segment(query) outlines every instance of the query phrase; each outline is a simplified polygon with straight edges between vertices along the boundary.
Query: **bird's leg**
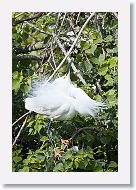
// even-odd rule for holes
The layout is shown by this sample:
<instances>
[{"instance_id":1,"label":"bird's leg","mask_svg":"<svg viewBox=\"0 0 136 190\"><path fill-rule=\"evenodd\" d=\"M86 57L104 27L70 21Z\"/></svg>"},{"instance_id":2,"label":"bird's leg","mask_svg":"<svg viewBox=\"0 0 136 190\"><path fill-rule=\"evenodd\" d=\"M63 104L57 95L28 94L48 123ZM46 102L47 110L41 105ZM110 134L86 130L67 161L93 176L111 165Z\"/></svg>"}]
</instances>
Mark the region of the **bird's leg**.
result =
<instances>
[{"instance_id":1,"label":"bird's leg","mask_svg":"<svg viewBox=\"0 0 136 190\"><path fill-rule=\"evenodd\" d=\"M50 131L52 121L50 119L49 122L47 125L47 134L50 139L51 133L51 129Z\"/></svg>"},{"instance_id":2,"label":"bird's leg","mask_svg":"<svg viewBox=\"0 0 136 190\"><path fill-rule=\"evenodd\" d=\"M61 136L52 128L50 128L51 132L55 134L54 135L58 138L56 139L61 139Z\"/></svg>"},{"instance_id":3,"label":"bird's leg","mask_svg":"<svg viewBox=\"0 0 136 190\"><path fill-rule=\"evenodd\" d=\"M51 126L52 120L50 120L46 127L47 129L46 133L50 142L51 143L53 147L55 147L55 143L54 142L51 138Z\"/></svg>"}]
</instances>

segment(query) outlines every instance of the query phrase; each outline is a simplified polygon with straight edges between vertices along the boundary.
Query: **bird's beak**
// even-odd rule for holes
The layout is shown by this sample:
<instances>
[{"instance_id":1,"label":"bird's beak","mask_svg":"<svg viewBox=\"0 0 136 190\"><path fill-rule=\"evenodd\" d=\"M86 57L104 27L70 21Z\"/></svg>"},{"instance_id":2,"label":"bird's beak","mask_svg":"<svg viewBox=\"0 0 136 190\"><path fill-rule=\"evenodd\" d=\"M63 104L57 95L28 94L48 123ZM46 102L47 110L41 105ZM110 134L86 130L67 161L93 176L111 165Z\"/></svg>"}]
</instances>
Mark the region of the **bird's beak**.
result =
<instances>
[{"instance_id":1,"label":"bird's beak","mask_svg":"<svg viewBox=\"0 0 136 190\"><path fill-rule=\"evenodd\" d=\"M70 75L71 63L69 63L68 66L66 74L68 77Z\"/></svg>"}]
</instances>

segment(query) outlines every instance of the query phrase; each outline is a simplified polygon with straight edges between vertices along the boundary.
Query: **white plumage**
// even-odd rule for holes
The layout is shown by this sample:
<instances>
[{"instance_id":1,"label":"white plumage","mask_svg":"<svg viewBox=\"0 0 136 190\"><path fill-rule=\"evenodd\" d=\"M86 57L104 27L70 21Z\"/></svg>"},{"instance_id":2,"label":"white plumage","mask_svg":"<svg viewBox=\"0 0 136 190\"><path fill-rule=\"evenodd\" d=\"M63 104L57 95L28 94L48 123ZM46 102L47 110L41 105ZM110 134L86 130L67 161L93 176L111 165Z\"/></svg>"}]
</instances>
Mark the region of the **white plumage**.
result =
<instances>
[{"instance_id":1,"label":"white plumage","mask_svg":"<svg viewBox=\"0 0 136 190\"><path fill-rule=\"evenodd\" d=\"M47 78L39 82L35 82L35 83L31 90L31 95L28 96L25 100L25 108L30 111L33 111L42 115L50 119L64 120L69 119L73 117L77 114L83 115L84 116L88 115L95 116L95 114L102 108L106 105L100 102L97 102L91 99L82 89L78 88L74 85L72 83L70 79L70 73L66 76L60 77L55 79L50 82L47 82Z\"/></svg>"}]
</instances>

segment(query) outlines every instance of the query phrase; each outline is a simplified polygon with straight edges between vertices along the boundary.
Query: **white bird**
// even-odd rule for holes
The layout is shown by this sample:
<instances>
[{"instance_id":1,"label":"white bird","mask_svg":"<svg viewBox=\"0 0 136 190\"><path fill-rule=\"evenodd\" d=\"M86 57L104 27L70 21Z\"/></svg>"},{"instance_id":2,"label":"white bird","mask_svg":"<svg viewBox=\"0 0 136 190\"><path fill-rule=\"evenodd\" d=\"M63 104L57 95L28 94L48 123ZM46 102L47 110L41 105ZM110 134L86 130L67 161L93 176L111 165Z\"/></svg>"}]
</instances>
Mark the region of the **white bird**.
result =
<instances>
[{"instance_id":1,"label":"white bird","mask_svg":"<svg viewBox=\"0 0 136 190\"><path fill-rule=\"evenodd\" d=\"M105 104L91 99L82 89L77 87L73 84L72 83L70 77L70 72L69 70L68 74L62 77L57 78L49 82L47 82L47 78L39 82L35 82L35 83L31 90L31 95L28 96L25 100L25 108L30 111L33 111L42 115L46 118L48 118L52 120L66 120L72 118L76 115L79 114L85 116L89 115L94 116L98 113L100 109L105 107Z\"/></svg>"}]
</instances>

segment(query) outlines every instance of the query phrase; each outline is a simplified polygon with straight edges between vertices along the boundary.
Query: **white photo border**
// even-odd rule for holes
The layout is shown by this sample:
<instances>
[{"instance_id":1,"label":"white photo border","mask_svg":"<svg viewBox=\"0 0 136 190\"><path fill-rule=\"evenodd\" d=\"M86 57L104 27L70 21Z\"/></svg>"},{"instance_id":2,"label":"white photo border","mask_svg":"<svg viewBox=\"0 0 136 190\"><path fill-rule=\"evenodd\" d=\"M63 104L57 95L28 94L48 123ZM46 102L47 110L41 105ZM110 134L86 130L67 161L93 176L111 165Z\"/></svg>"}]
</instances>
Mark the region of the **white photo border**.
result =
<instances>
[{"instance_id":1,"label":"white photo border","mask_svg":"<svg viewBox=\"0 0 136 190\"><path fill-rule=\"evenodd\" d=\"M0 13L1 35L0 33L1 50L0 65L1 63L0 74L0 85L2 90L0 94L2 97L0 98L1 102L1 116L0 145L0 151L1 155L0 160L0 179L1 183L6 184L130 184L130 4L128 0L123 1L121 0L76 0L72 1L58 0L49 0L51 1L43 0L33 1L22 0L18 1L18 0L11 1L5 0L1 0ZM118 152L118 161L119 165L118 172L12 172L12 94L11 96L12 88L12 41L12 12L118 12L118 32L119 46L118 50L119 54L118 81L118 116L119 114L118 123L118 143L119 147Z\"/></svg>"}]
</instances>

